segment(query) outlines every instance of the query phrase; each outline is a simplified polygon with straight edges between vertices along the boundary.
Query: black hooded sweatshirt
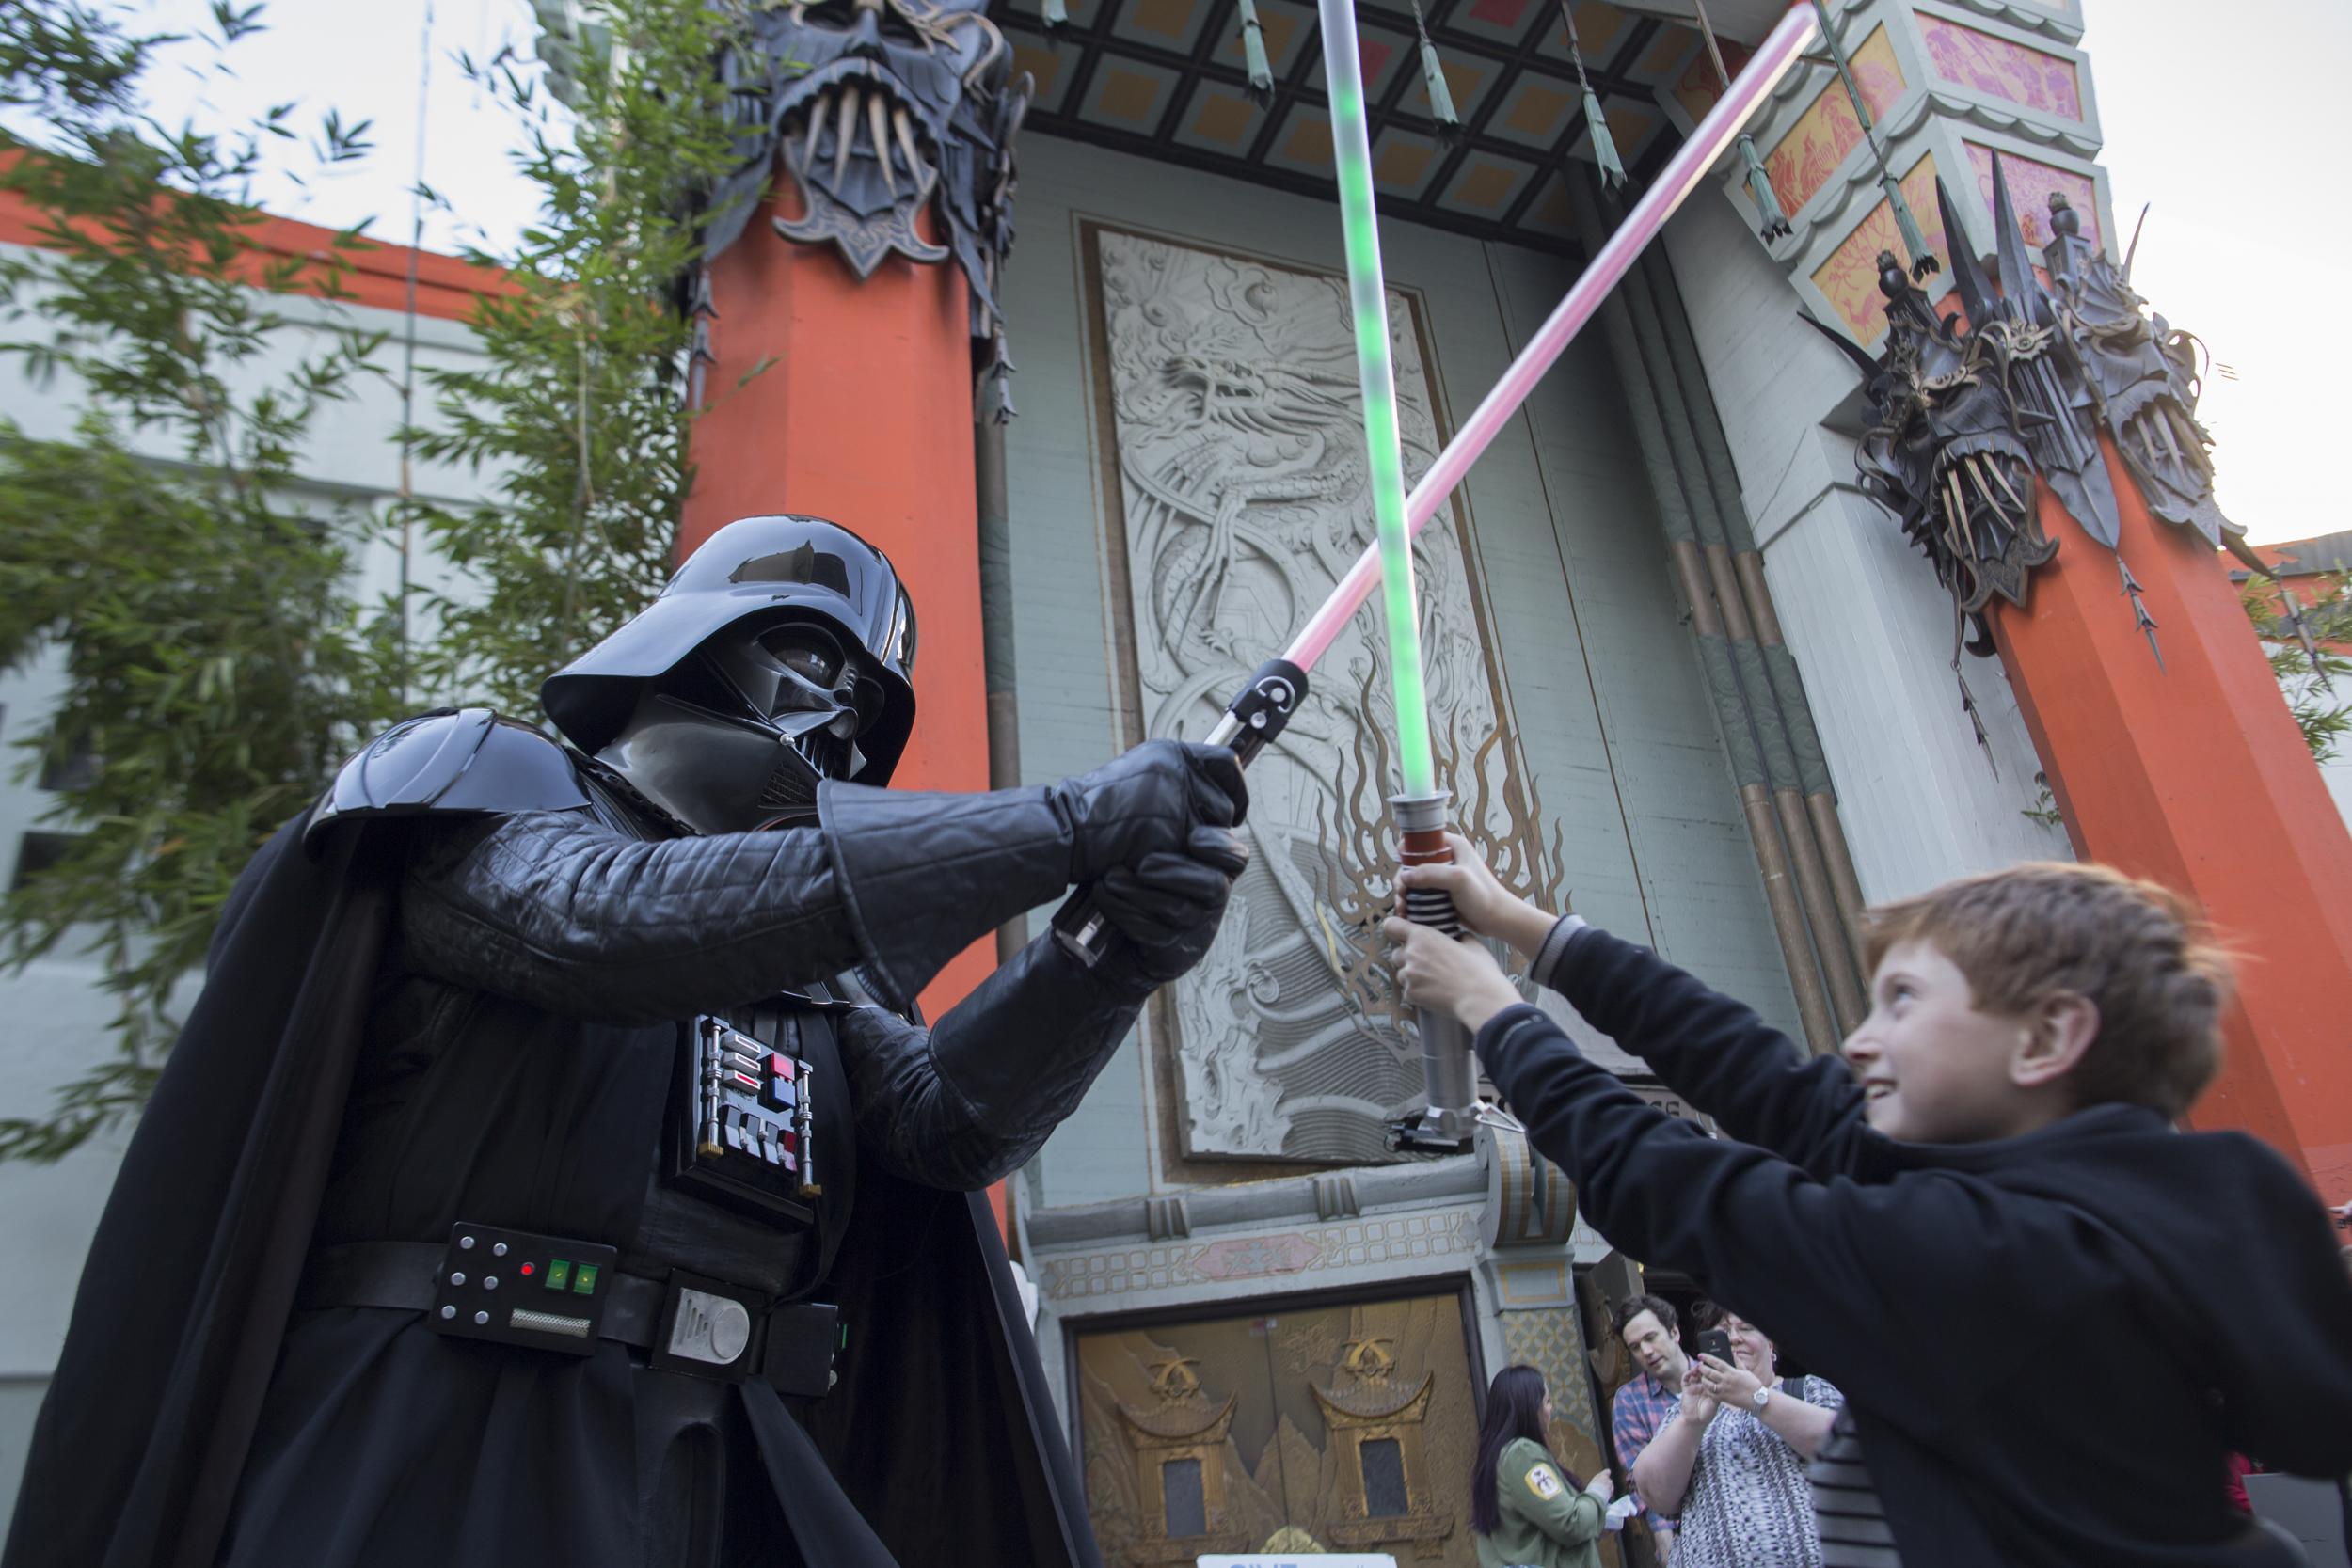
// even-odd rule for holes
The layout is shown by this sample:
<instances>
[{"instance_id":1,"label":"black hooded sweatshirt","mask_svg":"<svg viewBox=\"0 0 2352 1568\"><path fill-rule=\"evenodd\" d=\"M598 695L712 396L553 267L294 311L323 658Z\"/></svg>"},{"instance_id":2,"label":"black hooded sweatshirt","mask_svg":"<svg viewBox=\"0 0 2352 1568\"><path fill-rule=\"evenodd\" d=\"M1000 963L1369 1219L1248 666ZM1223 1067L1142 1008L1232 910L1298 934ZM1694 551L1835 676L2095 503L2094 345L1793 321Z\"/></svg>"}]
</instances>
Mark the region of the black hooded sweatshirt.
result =
<instances>
[{"instance_id":1,"label":"black hooded sweatshirt","mask_svg":"<svg viewBox=\"0 0 2352 1568\"><path fill-rule=\"evenodd\" d=\"M1568 920L1537 957L1536 975L1723 1127L1727 1142L1661 1114L1578 1053L1564 1031L1534 1006L1507 1007L1478 1033L1478 1055L1539 1148L1573 1179L1581 1211L1612 1244L1649 1264L1687 1272L1847 1395L1867 1463L1906 1566L2277 1564L2291 1560L2225 1501L2225 1459L2237 1451L2297 1475L2337 1480L2352 1469L2352 1288L2323 1207L2281 1157L2243 1133L2180 1133L2145 1107L2100 1103L2026 1137L1950 1147L1896 1143L1866 1127L1861 1091L1838 1058L1809 1058L1751 1011L1641 948Z\"/></svg>"}]
</instances>

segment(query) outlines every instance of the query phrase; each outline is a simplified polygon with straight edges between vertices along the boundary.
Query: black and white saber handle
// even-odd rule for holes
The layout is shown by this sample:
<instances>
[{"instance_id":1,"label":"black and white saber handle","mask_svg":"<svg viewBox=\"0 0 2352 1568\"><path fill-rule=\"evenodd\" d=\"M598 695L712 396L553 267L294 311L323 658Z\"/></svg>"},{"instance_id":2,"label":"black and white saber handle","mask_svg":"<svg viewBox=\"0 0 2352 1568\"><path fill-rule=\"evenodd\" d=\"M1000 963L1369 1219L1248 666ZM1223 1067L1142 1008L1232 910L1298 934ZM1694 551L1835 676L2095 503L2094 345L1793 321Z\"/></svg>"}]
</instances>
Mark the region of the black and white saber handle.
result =
<instances>
[{"instance_id":1,"label":"black and white saber handle","mask_svg":"<svg viewBox=\"0 0 2352 1568\"><path fill-rule=\"evenodd\" d=\"M1245 769L1264 747L1279 736L1308 691L1308 677L1302 669L1286 658L1275 657L1263 664L1230 703L1226 714L1204 738L1207 744L1231 746ZM1112 928L1097 906L1090 883L1073 892L1052 919L1052 929L1060 945L1090 969L1106 950Z\"/></svg>"},{"instance_id":2,"label":"black and white saber handle","mask_svg":"<svg viewBox=\"0 0 2352 1568\"><path fill-rule=\"evenodd\" d=\"M1480 1120L1469 1032L1449 1009L1416 1008L1416 1020L1425 1080L1426 1108L1390 1124L1391 1147L1400 1150L1460 1154L1471 1148L1473 1132ZM1401 839L1400 866L1452 863L1454 856L1445 837L1450 794L1440 789L1427 796L1393 796L1389 802ZM1405 918L1457 940L1464 930L1449 895L1438 890L1405 890L1401 898Z\"/></svg>"}]
</instances>

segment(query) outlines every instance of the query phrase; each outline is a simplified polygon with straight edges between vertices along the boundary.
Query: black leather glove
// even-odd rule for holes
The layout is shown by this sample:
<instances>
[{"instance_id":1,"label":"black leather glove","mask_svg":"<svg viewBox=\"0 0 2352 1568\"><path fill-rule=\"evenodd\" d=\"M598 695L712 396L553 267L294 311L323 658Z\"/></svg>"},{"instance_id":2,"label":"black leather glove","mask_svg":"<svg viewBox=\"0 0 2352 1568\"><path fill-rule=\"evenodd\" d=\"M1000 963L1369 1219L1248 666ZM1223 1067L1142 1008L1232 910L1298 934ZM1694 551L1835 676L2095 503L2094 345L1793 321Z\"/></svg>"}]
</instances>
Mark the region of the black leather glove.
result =
<instances>
[{"instance_id":1,"label":"black leather glove","mask_svg":"<svg viewBox=\"0 0 2352 1568\"><path fill-rule=\"evenodd\" d=\"M1046 787L1049 800L1069 826L1071 842L1070 882L1091 882L1116 866L1137 867L1151 855L1185 853L1196 827L1232 828L1246 816L1247 791L1238 759L1229 748L1155 739L1137 746L1101 768Z\"/></svg>"},{"instance_id":2,"label":"black leather glove","mask_svg":"<svg viewBox=\"0 0 2352 1568\"><path fill-rule=\"evenodd\" d=\"M1237 835L1222 828L1194 828L1181 852L1156 851L1147 855L1134 867L1113 867L1095 883L1096 905L1125 940L1124 964L1153 987L1172 981L1197 965L1213 942L1225 910L1232 881L1248 864L1248 848Z\"/></svg>"}]
</instances>

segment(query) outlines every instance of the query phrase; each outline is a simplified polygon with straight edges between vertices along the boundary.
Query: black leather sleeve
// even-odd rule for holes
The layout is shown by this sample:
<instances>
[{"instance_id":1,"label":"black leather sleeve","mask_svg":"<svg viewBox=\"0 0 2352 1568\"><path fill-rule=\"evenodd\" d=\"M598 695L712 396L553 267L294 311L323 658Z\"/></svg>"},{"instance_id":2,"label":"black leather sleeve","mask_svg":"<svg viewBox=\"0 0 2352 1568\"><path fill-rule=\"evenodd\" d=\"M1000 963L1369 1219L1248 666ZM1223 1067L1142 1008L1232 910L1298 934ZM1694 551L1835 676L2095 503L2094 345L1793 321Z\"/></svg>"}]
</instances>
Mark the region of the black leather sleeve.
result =
<instances>
[{"instance_id":1,"label":"black leather sleeve","mask_svg":"<svg viewBox=\"0 0 2352 1568\"><path fill-rule=\"evenodd\" d=\"M1147 990L1134 980L1080 965L1048 935L1031 942L927 1031L878 1007L861 1007L842 1018L841 1037L863 1148L901 1177L926 1185L966 1192L978 1189L1020 1167L1078 1103L1132 1026Z\"/></svg>"},{"instance_id":2,"label":"black leather sleeve","mask_svg":"<svg viewBox=\"0 0 2352 1568\"><path fill-rule=\"evenodd\" d=\"M650 1022L739 1006L849 969L862 958L823 837L814 828L647 842L623 833L580 812L545 812L488 817L436 819L418 829L399 902L399 931L407 966L440 980L526 1001L557 1014Z\"/></svg>"}]
</instances>

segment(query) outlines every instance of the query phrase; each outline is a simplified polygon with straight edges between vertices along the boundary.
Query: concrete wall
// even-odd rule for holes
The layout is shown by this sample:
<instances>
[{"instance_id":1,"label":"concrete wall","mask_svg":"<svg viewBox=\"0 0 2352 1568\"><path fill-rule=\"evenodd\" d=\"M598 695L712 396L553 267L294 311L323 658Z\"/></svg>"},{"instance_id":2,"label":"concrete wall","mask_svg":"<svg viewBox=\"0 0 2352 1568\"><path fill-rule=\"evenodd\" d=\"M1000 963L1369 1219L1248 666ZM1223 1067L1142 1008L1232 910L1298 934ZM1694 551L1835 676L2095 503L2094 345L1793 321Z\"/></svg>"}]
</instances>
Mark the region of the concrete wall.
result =
<instances>
[{"instance_id":1,"label":"concrete wall","mask_svg":"<svg viewBox=\"0 0 2352 1568\"><path fill-rule=\"evenodd\" d=\"M62 1340L84 1257L120 1158L124 1132L98 1138L53 1166L0 1163L0 1520L12 1513L27 1434ZM290 299L282 309L300 325L289 328L256 370L265 374L324 346L318 327L338 323L391 335L372 362L380 374L356 377L351 399L321 413L299 466L297 504L358 534L360 519L396 496L399 480L399 374L407 323L396 312ZM99 970L71 937L54 954L0 981L0 1116L37 1117L48 1112L54 1090L114 1050ZM31 386L14 358L0 358L0 414L34 437L69 439L80 398L72 385ZM54 654L0 675L0 747L31 736L63 684L61 661ZM15 770L24 755L9 747L0 767L0 878L13 878L24 833L36 829L55 800ZM461 366L479 357L471 333L455 323L421 317L416 324L418 367ZM372 597L398 583L398 550L374 543L358 549L360 592ZM415 481L420 492L449 501L481 493L485 482L466 471L420 465ZM444 583L447 576L425 564L415 575L425 587ZM419 409L431 408L420 375Z\"/></svg>"}]
</instances>

